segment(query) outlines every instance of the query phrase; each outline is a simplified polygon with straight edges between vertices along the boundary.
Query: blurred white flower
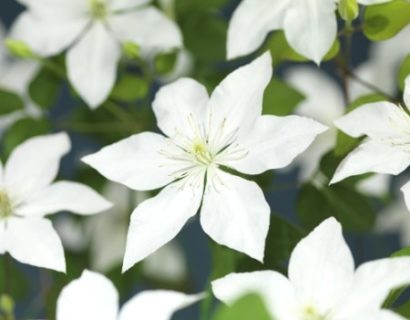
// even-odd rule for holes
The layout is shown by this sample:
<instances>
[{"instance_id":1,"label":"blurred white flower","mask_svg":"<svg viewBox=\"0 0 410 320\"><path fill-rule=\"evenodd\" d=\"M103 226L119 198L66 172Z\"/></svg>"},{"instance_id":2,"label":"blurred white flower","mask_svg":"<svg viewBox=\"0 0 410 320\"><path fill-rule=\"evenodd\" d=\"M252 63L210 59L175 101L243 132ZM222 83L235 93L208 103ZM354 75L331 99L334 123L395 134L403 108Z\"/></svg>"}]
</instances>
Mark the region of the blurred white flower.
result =
<instances>
[{"instance_id":1,"label":"blurred white flower","mask_svg":"<svg viewBox=\"0 0 410 320\"><path fill-rule=\"evenodd\" d=\"M249 54L257 49L261 46L267 35L274 30L283 29L287 40L292 48L304 56L319 64L329 50L336 39L337 31L337 23L336 8L338 0L307 1L305 0L243 0L235 11L230 22L228 32L227 54L229 59ZM358 0L357 2L363 5L370 5L389 1L391 0Z\"/></svg>"},{"instance_id":2,"label":"blurred white flower","mask_svg":"<svg viewBox=\"0 0 410 320\"><path fill-rule=\"evenodd\" d=\"M293 67L286 73L285 78L288 82L304 95L305 99L297 106L296 114L308 117L318 121L328 126L329 130L318 137L307 150L296 158L294 165L299 166L300 170L299 177L301 181L306 181L312 179L318 168L321 158L334 147L336 143L337 129L333 124L334 121L343 115L345 110L343 94L339 85L324 72L317 68L306 66ZM358 189L363 193L375 196L381 196L387 194L391 178L387 175L374 175L358 183Z\"/></svg>"},{"instance_id":3,"label":"blurred white flower","mask_svg":"<svg viewBox=\"0 0 410 320\"><path fill-rule=\"evenodd\" d=\"M50 221L44 216L60 211L67 210L83 215L94 214L105 210L112 205L90 188L80 183L65 181L52 182L57 175L60 159L70 150L70 140L65 133L34 137L16 147L10 156L5 167L0 165L0 255L8 252L17 260L23 263L65 272L65 261L63 249L61 242Z\"/></svg>"},{"instance_id":4,"label":"blurred white flower","mask_svg":"<svg viewBox=\"0 0 410 320\"><path fill-rule=\"evenodd\" d=\"M370 48L369 59L358 67L354 72L359 78L373 85L388 94L395 95L397 91L397 75L400 64L410 52L410 41L407 40L410 38L410 25L402 30L399 34L389 40L372 43ZM352 78L349 82L349 94L352 99L355 99L366 94L374 93L372 90L356 81Z\"/></svg>"},{"instance_id":5,"label":"blurred white flower","mask_svg":"<svg viewBox=\"0 0 410 320\"><path fill-rule=\"evenodd\" d=\"M355 270L354 261L350 250L343 237L341 226L334 218L329 218L323 222L306 237L299 242L291 254L288 271L288 278L275 271L262 271L238 274L231 274L212 283L213 292L217 298L227 303L231 303L244 294L251 292L259 293L264 299L274 319L279 320L360 320L403 320L406 319L386 309L382 309L382 305L392 289L410 284L410 257L387 258L364 263Z\"/></svg>"},{"instance_id":6,"label":"blurred white flower","mask_svg":"<svg viewBox=\"0 0 410 320\"><path fill-rule=\"evenodd\" d=\"M250 64L240 68L226 77L209 98L206 89L193 79L182 79L164 87L157 93L153 106L159 127L167 137L155 133L147 132L135 135L107 147L92 155L85 157L84 161L96 169L107 178L137 190L149 190L167 186L155 197L147 200L137 207L132 215L123 267L124 271L155 251L176 236L188 219L195 215L201 205L201 224L205 232L217 242L244 253L258 260L263 260L265 240L269 226L270 209L260 188L255 183L223 171L223 167L229 167L246 174L259 174L267 170L285 167L311 144L317 135L325 131L326 127L310 119L297 116L280 117L267 115L261 116L263 93L272 76L271 58L268 52Z\"/></svg>"},{"instance_id":7,"label":"blurred white flower","mask_svg":"<svg viewBox=\"0 0 410 320\"><path fill-rule=\"evenodd\" d=\"M341 130L352 137L366 136L367 138L354 150L344 159L337 169L332 179L331 183L336 183L350 176L358 175L370 172L397 175L406 169L410 163L410 117L405 109L403 109L410 106L410 75L406 80L406 84L404 98L405 106L396 105L389 102L379 102L366 104L358 108L335 121L335 125ZM410 183L406 183L401 189L404 194L407 206L410 208Z\"/></svg>"},{"instance_id":8,"label":"blurred white flower","mask_svg":"<svg viewBox=\"0 0 410 320\"><path fill-rule=\"evenodd\" d=\"M119 300L118 293L110 280L103 275L85 270L80 278L69 283L62 291L57 302L57 320L89 320L93 319L104 320L170 320L174 312L189 306L202 298L201 294L193 295L187 295L179 292L162 290L145 291L136 295L130 300L119 310Z\"/></svg>"},{"instance_id":9,"label":"blurred white flower","mask_svg":"<svg viewBox=\"0 0 410 320\"><path fill-rule=\"evenodd\" d=\"M46 57L58 54L68 48L66 60L68 76L71 83L79 94L91 108L96 108L107 98L115 82L117 70L117 64L121 55L121 42L135 42L141 49L143 54L167 50L182 46L182 36L176 24L153 6L147 5L149 0L116 0L112 1L104 0L57 0L53 1L43 0L19 0L28 9L19 16L13 27L12 37L25 42L39 55Z\"/></svg>"},{"instance_id":10,"label":"blurred white flower","mask_svg":"<svg viewBox=\"0 0 410 320\"><path fill-rule=\"evenodd\" d=\"M0 88L10 91L17 94L22 98L25 105L25 110L14 112L8 115L0 117L0 133L14 122L23 116L27 115L35 117L39 116L39 108L31 100L28 93L28 88L29 84L39 69L39 65L37 62L26 60L16 60L9 56L3 44L6 36L6 32L0 23Z\"/></svg>"}]
</instances>

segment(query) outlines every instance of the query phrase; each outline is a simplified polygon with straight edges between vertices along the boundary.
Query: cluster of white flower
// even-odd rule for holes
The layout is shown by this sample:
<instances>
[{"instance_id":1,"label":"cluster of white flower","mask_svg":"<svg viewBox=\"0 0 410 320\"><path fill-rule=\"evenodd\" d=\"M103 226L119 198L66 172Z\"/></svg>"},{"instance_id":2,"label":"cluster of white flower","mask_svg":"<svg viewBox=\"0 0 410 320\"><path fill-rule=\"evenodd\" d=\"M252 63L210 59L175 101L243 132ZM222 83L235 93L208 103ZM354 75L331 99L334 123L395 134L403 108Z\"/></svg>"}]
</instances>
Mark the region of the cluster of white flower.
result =
<instances>
[{"instance_id":1,"label":"cluster of white flower","mask_svg":"<svg viewBox=\"0 0 410 320\"><path fill-rule=\"evenodd\" d=\"M189 220L199 212L201 227L212 240L263 263L270 222L271 211L262 189L249 177L296 164L302 167L301 181L311 180L323 155L335 146L337 129L354 138L365 138L340 164L329 184L335 184L351 176L377 172L371 183L358 185L363 193L378 195L388 192L389 175L397 175L410 166L410 75L406 80L402 106L387 101L362 105L345 115L345 100L337 85L312 68L294 68L284 77L306 96L294 115L280 116L262 114L264 93L273 76L271 53L266 52L249 63L236 69L223 79L209 95L205 86L193 79L181 77L177 73L162 82L178 79L160 87L151 106L160 132L138 132L81 159L109 180L122 185L110 184L103 197L85 184L60 180L54 183L62 157L70 151L70 138L63 132L30 138L15 148L4 166L0 163L0 254L8 254L22 263L63 272L67 271L62 242L68 248L79 250L91 243L91 269L107 272L123 260L123 273L142 261L147 274L154 273L170 280L186 272L179 249L169 245ZM147 0L18 0L26 9L13 24L9 36L27 46L37 60L64 53L68 80L81 98L94 110L107 100L116 82L123 46L132 44L142 58L151 62L155 54L183 47L182 33L176 23ZM230 274L212 282L212 291L219 300L230 304L245 293L256 292L263 298L272 317L277 320L396 320L405 318L381 308L391 289L410 284L410 257L388 258L365 263L355 270L352 255L343 237L341 223L329 217L297 244L290 257L288 278L275 271ZM243 0L233 14L228 30L227 51L228 59L250 54L260 47L270 31L282 29L290 46L302 55L319 65L337 38L337 0ZM57 320L85 319L118 320L142 319L167 320L176 311L202 299L204 294L187 295L174 291L147 291L136 295L119 310L118 293L110 281L100 274L85 270L80 278L71 282L62 290L57 303ZM38 117L37 107L28 97L26 84L40 66L34 61L13 62L13 70L3 69L0 56L0 84L23 95L27 113ZM400 57L381 58L385 64L378 66L378 62L360 67L357 72L370 82L383 81L384 73L410 52L407 28L402 34ZM45 216L62 211L69 211L82 215L104 214L89 219L89 225L79 229L71 220L56 228L63 241ZM350 91L355 98L366 92L353 78ZM410 210L410 182L402 187L406 204ZM379 4L390 0L360 0L361 5ZM5 126L22 116L19 112L3 120ZM135 207L127 226L129 203ZM393 228L403 227L403 214ZM390 94L394 85L381 83ZM149 191L161 189L157 195L150 197ZM152 255L162 247L162 256Z\"/></svg>"}]
</instances>

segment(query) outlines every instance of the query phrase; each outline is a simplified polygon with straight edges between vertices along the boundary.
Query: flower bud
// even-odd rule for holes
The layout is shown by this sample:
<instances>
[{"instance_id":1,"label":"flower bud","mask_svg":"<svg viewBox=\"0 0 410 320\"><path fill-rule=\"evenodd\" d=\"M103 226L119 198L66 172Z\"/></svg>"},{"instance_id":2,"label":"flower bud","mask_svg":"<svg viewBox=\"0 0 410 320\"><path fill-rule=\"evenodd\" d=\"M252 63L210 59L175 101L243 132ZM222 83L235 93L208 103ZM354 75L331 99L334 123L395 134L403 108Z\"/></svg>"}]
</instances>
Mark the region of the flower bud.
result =
<instances>
[{"instance_id":1,"label":"flower bud","mask_svg":"<svg viewBox=\"0 0 410 320\"><path fill-rule=\"evenodd\" d=\"M19 58L25 59L34 58L35 56L33 52L29 46L27 44L20 40L8 38L4 41L5 45L11 54Z\"/></svg>"},{"instance_id":2,"label":"flower bud","mask_svg":"<svg viewBox=\"0 0 410 320\"><path fill-rule=\"evenodd\" d=\"M359 6L357 2L357 0L340 0L339 3L338 9L339 13L343 20L350 22L354 20L358 16L359 12Z\"/></svg>"}]
</instances>

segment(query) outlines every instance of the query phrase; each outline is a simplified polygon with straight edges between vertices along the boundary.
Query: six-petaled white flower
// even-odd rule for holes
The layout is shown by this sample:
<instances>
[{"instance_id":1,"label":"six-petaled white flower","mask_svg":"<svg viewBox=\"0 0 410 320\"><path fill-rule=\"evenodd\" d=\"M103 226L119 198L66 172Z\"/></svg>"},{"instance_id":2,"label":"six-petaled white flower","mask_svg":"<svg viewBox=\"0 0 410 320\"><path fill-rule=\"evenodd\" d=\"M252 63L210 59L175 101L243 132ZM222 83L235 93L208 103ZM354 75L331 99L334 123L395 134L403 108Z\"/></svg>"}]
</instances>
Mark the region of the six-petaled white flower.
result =
<instances>
[{"instance_id":1,"label":"six-petaled white flower","mask_svg":"<svg viewBox=\"0 0 410 320\"><path fill-rule=\"evenodd\" d=\"M143 54L172 49L182 45L181 33L175 23L154 7L148 5L150 0L57 0L53 1L43 0L18 0L29 9L21 14L14 24L11 36L28 44L36 53L46 57L57 54L68 48L66 60L68 77L75 89L90 107L95 108L105 101L115 82L118 62L121 55L121 42L131 41L140 46Z\"/></svg>"},{"instance_id":2,"label":"six-petaled white flower","mask_svg":"<svg viewBox=\"0 0 410 320\"><path fill-rule=\"evenodd\" d=\"M228 33L227 54L230 59L248 54L256 50L263 42L269 32L280 29L284 29L285 35L291 47L301 54L319 64L331 47L336 38L337 32L337 26L336 7L339 0L243 0L234 13L229 26ZM357 2L363 5L369 5L386 2L391 0L358 0Z\"/></svg>"},{"instance_id":3,"label":"six-petaled white flower","mask_svg":"<svg viewBox=\"0 0 410 320\"><path fill-rule=\"evenodd\" d=\"M270 210L262 191L255 183L227 172L226 167L247 174L259 174L267 170L284 167L309 146L317 135L325 131L326 127L310 119L297 116L280 117L267 115L261 116L263 93L272 76L271 56L267 53L248 65L240 68L226 77L209 98L206 89L196 81L189 79L182 79L162 88L157 94L153 106L159 127L167 137L151 132L141 133L104 148L95 154L85 157L84 161L96 169L107 178L119 182L137 190L151 190L166 186L156 197L147 200L138 206L132 215L123 267L125 271L176 236L188 219L195 215L201 205L200 221L203 229L214 241L263 261L265 240L269 226Z\"/></svg>"},{"instance_id":4,"label":"six-petaled white flower","mask_svg":"<svg viewBox=\"0 0 410 320\"><path fill-rule=\"evenodd\" d=\"M13 257L23 263L65 272L65 261L63 249L61 242L50 221L45 216L59 211L66 210L85 215L94 214L105 210L112 205L90 188L80 183L65 181L52 182L57 175L60 159L70 150L70 142L68 136L64 133L34 137L16 147L10 156L5 167L0 164L0 254L9 253Z\"/></svg>"},{"instance_id":5,"label":"six-petaled white flower","mask_svg":"<svg viewBox=\"0 0 410 320\"><path fill-rule=\"evenodd\" d=\"M100 274L85 270L79 279L74 280L63 289L57 301L57 320L89 320L93 319L104 320L170 320L174 312L186 307L196 302L202 298L202 294L192 295L187 295L176 291L158 290L145 291L138 294L124 304L119 312L119 299L117 291L109 279Z\"/></svg>"},{"instance_id":6,"label":"six-petaled white flower","mask_svg":"<svg viewBox=\"0 0 410 320\"><path fill-rule=\"evenodd\" d=\"M217 298L225 302L230 303L245 293L250 292L260 293L275 320L403 320L406 319L388 310L382 309L382 304L392 289L410 284L410 257L387 258L364 263L355 270L353 257L343 237L341 226L334 218L329 218L323 222L305 238L300 241L291 254L288 271L288 278L276 271L263 271L229 275L212 283L213 292Z\"/></svg>"},{"instance_id":7,"label":"six-petaled white flower","mask_svg":"<svg viewBox=\"0 0 410 320\"><path fill-rule=\"evenodd\" d=\"M366 139L340 163L330 183L336 183L348 177L371 172L396 175L404 171L410 164L410 117L408 111L410 104L410 76L406 80L404 99L405 106L396 105L389 102L379 102L367 104L360 107L335 121L335 125L341 130L352 137L357 137L366 136ZM410 182L402 187L407 206L410 208Z\"/></svg>"}]
</instances>

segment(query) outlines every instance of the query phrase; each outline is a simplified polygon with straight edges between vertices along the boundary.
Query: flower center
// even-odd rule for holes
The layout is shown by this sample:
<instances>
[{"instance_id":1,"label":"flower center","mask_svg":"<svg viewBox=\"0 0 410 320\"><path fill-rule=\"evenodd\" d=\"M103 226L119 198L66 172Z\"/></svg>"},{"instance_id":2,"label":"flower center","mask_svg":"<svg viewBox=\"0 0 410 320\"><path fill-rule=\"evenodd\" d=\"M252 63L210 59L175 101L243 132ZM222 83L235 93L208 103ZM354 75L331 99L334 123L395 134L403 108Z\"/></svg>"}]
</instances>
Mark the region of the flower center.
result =
<instances>
[{"instance_id":1,"label":"flower center","mask_svg":"<svg viewBox=\"0 0 410 320\"><path fill-rule=\"evenodd\" d=\"M194 141L192 147L192 153L195 157L195 158L198 163L206 166L210 165L213 161L213 156L209 150L207 145L203 140L199 139L195 140Z\"/></svg>"},{"instance_id":2,"label":"flower center","mask_svg":"<svg viewBox=\"0 0 410 320\"><path fill-rule=\"evenodd\" d=\"M9 217L12 215L13 211L12 205L9 197L6 192L2 191L0 191L0 219L4 219Z\"/></svg>"},{"instance_id":3,"label":"flower center","mask_svg":"<svg viewBox=\"0 0 410 320\"><path fill-rule=\"evenodd\" d=\"M326 315L322 315L317 311L315 307L309 305L304 308L302 314L302 319L305 320L328 320Z\"/></svg>"},{"instance_id":4,"label":"flower center","mask_svg":"<svg viewBox=\"0 0 410 320\"><path fill-rule=\"evenodd\" d=\"M107 14L107 9L106 5L105 0L89 0L90 5L91 15L96 19L101 20L106 18Z\"/></svg>"}]
</instances>

